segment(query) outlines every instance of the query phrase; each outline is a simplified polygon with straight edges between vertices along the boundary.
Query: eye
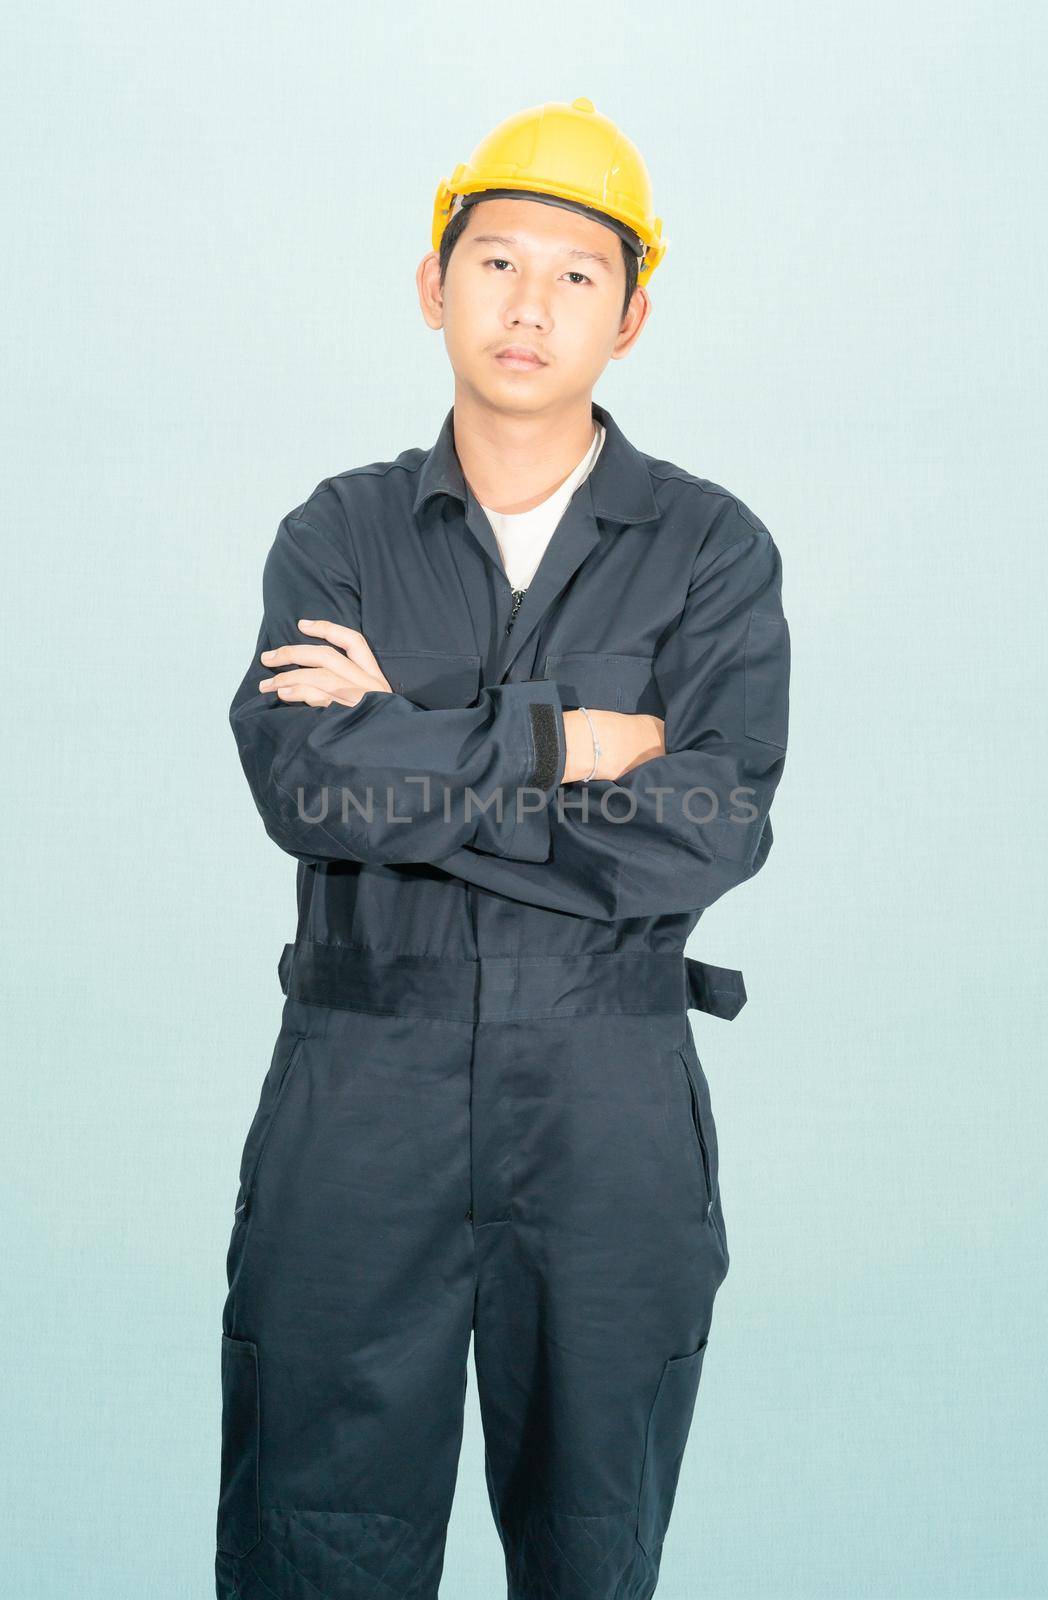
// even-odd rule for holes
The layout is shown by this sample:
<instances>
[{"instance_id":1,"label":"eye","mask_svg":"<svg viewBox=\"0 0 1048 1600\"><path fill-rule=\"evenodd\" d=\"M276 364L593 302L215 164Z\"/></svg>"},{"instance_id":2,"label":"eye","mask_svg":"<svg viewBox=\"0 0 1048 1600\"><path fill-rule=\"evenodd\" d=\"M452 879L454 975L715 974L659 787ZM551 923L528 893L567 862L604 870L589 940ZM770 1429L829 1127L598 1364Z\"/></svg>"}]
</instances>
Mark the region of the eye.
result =
<instances>
[{"instance_id":1,"label":"eye","mask_svg":"<svg viewBox=\"0 0 1048 1600\"><path fill-rule=\"evenodd\" d=\"M513 265L505 258L489 258L484 261L483 265L502 266L508 266ZM592 284L593 280L586 275L573 269L569 269L569 276L577 278L581 278L584 282Z\"/></svg>"}]
</instances>

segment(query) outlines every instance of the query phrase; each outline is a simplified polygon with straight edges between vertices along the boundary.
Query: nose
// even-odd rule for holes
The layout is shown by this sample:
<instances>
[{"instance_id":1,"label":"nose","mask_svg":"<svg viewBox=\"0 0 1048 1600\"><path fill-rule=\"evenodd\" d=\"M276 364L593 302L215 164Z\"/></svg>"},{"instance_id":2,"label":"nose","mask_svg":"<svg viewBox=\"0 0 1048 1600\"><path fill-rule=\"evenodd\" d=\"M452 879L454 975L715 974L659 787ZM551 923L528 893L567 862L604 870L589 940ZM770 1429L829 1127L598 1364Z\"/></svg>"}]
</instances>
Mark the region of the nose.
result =
<instances>
[{"instance_id":1,"label":"nose","mask_svg":"<svg viewBox=\"0 0 1048 1600\"><path fill-rule=\"evenodd\" d=\"M552 319L549 307L538 290L522 279L518 285L516 291L509 297L506 309L506 320L509 327L526 326L539 330L548 330L552 325Z\"/></svg>"},{"instance_id":2,"label":"nose","mask_svg":"<svg viewBox=\"0 0 1048 1600\"><path fill-rule=\"evenodd\" d=\"M525 307L518 312L510 314L508 318L509 326L514 328L524 326L542 331L547 331L551 325L548 316L529 307Z\"/></svg>"}]
</instances>

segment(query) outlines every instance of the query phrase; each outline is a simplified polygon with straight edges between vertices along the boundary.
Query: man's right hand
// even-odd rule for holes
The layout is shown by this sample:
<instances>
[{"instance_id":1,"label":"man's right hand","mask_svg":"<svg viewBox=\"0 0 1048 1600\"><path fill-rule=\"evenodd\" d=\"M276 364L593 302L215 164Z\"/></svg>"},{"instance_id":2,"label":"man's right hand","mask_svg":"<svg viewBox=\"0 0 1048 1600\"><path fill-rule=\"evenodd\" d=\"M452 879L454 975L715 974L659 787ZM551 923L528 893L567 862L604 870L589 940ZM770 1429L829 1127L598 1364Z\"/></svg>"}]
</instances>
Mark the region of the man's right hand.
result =
<instances>
[{"instance_id":1,"label":"man's right hand","mask_svg":"<svg viewBox=\"0 0 1048 1600\"><path fill-rule=\"evenodd\" d=\"M588 710L601 748L600 760L592 779L614 780L645 762L665 754L664 720L649 714L621 713L604 710ZM561 782L565 784L585 780L592 771L594 752L593 737L586 715L580 710L568 710L563 715L567 754L565 769Z\"/></svg>"}]
</instances>

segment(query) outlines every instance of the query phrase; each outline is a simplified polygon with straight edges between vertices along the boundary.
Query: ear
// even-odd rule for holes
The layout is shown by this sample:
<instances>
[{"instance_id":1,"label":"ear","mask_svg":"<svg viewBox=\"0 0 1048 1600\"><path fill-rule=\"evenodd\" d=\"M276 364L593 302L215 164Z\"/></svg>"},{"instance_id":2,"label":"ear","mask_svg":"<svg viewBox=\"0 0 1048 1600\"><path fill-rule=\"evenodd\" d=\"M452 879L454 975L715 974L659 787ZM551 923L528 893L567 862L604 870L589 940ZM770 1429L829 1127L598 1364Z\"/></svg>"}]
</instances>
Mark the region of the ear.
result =
<instances>
[{"instance_id":1,"label":"ear","mask_svg":"<svg viewBox=\"0 0 1048 1600\"><path fill-rule=\"evenodd\" d=\"M432 250L420 260L416 275L417 290L423 317L429 327L433 329L440 329L443 325L443 293L440 283L439 254Z\"/></svg>"},{"instance_id":2,"label":"ear","mask_svg":"<svg viewBox=\"0 0 1048 1600\"><path fill-rule=\"evenodd\" d=\"M652 310L652 303L646 290L638 285L634 290L631 300L611 354L611 359L621 359L632 347L638 337Z\"/></svg>"}]
</instances>

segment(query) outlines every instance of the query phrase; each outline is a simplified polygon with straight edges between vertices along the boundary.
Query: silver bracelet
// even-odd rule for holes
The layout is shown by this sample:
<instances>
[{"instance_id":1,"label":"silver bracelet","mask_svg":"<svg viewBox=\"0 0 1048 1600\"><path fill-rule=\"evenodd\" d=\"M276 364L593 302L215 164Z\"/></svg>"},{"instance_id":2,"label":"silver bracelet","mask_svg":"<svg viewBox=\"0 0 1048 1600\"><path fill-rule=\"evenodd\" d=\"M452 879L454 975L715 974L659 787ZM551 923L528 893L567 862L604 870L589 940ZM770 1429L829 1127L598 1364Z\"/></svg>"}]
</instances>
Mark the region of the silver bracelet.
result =
<instances>
[{"instance_id":1,"label":"silver bracelet","mask_svg":"<svg viewBox=\"0 0 1048 1600\"><path fill-rule=\"evenodd\" d=\"M586 717L594 741L594 758L591 772L581 781L588 782L592 780L597 770L601 752L597 735L588 710L583 705L578 708Z\"/></svg>"}]
</instances>

